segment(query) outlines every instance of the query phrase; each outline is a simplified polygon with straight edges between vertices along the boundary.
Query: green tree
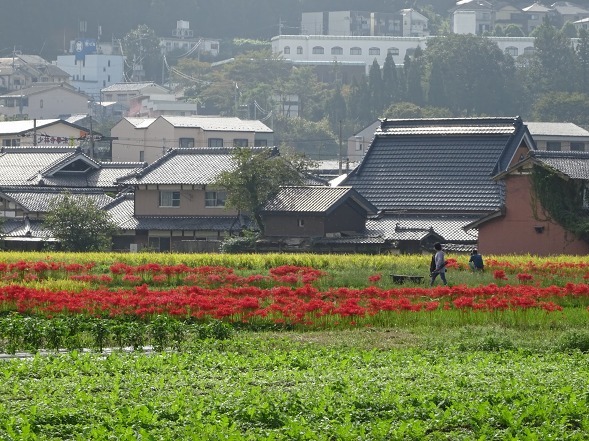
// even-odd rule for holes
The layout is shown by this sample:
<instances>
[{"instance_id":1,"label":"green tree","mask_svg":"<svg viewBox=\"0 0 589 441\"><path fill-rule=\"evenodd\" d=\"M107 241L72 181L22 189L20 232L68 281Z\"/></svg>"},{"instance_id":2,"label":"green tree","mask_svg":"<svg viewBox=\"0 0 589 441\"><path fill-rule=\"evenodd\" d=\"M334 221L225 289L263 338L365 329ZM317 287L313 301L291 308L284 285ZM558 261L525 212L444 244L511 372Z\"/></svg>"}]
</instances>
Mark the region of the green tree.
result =
<instances>
[{"instance_id":1,"label":"green tree","mask_svg":"<svg viewBox=\"0 0 589 441\"><path fill-rule=\"evenodd\" d=\"M434 77L435 81L443 83L446 97L446 103L436 103L437 106L449 108L455 115L495 115L513 112L514 96L517 96L515 78L516 74L514 61L511 56L503 53L495 43L486 38L469 35L462 35L452 34L447 36L429 39L427 48L424 52L426 65L426 71L430 73L430 82L432 73L437 75L436 71L441 72L441 80Z\"/></svg>"},{"instance_id":2,"label":"green tree","mask_svg":"<svg viewBox=\"0 0 589 441\"><path fill-rule=\"evenodd\" d=\"M247 148L235 148L232 155L235 165L234 170L223 172L218 176L213 185L225 189L227 193L226 206L252 215L262 233L264 232L264 225L260 214L265 204L279 192L281 186L302 184L303 180L303 173L307 171L312 162L300 154L292 153L282 156L274 149L264 149L260 151Z\"/></svg>"},{"instance_id":3,"label":"green tree","mask_svg":"<svg viewBox=\"0 0 589 441\"><path fill-rule=\"evenodd\" d=\"M589 127L589 95L581 93L552 92L544 95L533 104L533 118L537 121L571 122L584 127Z\"/></svg>"},{"instance_id":4,"label":"green tree","mask_svg":"<svg viewBox=\"0 0 589 441\"><path fill-rule=\"evenodd\" d=\"M428 103L433 106L438 107L447 105L447 101L448 102L445 90L443 74L441 70L442 69L439 60L433 60L430 70L429 77Z\"/></svg>"},{"instance_id":5,"label":"green tree","mask_svg":"<svg viewBox=\"0 0 589 441\"><path fill-rule=\"evenodd\" d=\"M113 234L118 230L108 212L100 209L92 199L82 195L78 196L66 193L51 201L48 212L44 221L45 226L52 232L54 237L59 240L63 249L67 251L85 252L92 251L104 251L110 249Z\"/></svg>"},{"instance_id":6,"label":"green tree","mask_svg":"<svg viewBox=\"0 0 589 441\"><path fill-rule=\"evenodd\" d=\"M381 69L378 62L375 58L369 70L368 81L369 95L370 113L372 117L379 115L382 111L384 107L383 94L383 82Z\"/></svg>"},{"instance_id":7,"label":"green tree","mask_svg":"<svg viewBox=\"0 0 589 441\"><path fill-rule=\"evenodd\" d=\"M359 78L353 77L348 98L348 112L349 118L360 126L362 126L372 121L373 119L370 109L368 85L366 75Z\"/></svg>"},{"instance_id":8,"label":"green tree","mask_svg":"<svg viewBox=\"0 0 589 441\"><path fill-rule=\"evenodd\" d=\"M331 127L327 118L317 122L307 120L299 117L287 117L277 115L274 120L275 134L275 140L277 145L283 145L301 154L318 159L332 158L338 156L338 148L337 137ZM337 124L339 129L339 120Z\"/></svg>"},{"instance_id":9,"label":"green tree","mask_svg":"<svg viewBox=\"0 0 589 441\"><path fill-rule=\"evenodd\" d=\"M577 81L576 71L577 73L578 60L574 52L571 41L546 20L542 25L534 29L533 35L535 36L533 62L529 66L527 78L529 88L533 91L535 96L548 92L575 92Z\"/></svg>"},{"instance_id":10,"label":"green tree","mask_svg":"<svg viewBox=\"0 0 589 441\"><path fill-rule=\"evenodd\" d=\"M408 71L407 84L407 93L406 97L408 101L412 102L418 105L423 105L423 93L422 78L423 70L422 55L423 53L420 47L418 46L415 51L411 60Z\"/></svg>"},{"instance_id":11,"label":"green tree","mask_svg":"<svg viewBox=\"0 0 589 441\"><path fill-rule=\"evenodd\" d=\"M430 118L449 118L453 116L451 111L449 109L429 106L421 107L413 103L407 102L402 102L394 104L384 111L384 117L392 119L399 119Z\"/></svg>"},{"instance_id":12,"label":"green tree","mask_svg":"<svg viewBox=\"0 0 589 441\"><path fill-rule=\"evenodd\" d=\"M560 32L564 37L569 38L577 38L578 36L577 30L575 26L572 22L568 21L563 25L563 26L560 31Z\"/></svg>"},{"instance_id":13,"label":"green tree","mask_svg":"<svg viewBox=\"0 0 589 441\"><path fill-rule=\"evenodd\" d=\"M389 106L393 103L399 100L400 96L398 75L396 66L391 52L389 52L383 65L382 74L384 104L385 107Z\"/></svg>"},{"instance_id":14,"label":"green tree","mask_svg":"<svg viewBox=\"0 0 589 441\"><path fill-rule=\"evenodd\" d=\"M148 80L155 81L161 76L161 64L162 58L160 48L160 42L154 30L143 23L136 28L127 33L123 39L122 43L124 54L126 57L126 77L138 81Z\"/></svg>"},{"instance_id":15,"label":"green tree","mask_svg":"<svg viewBox=\"0 0 589 441\"><path fill-rule=\"evenodd\" d=\"M509 37L524 37L525 35L521 27L518 26L514 24L510 24L505 28L504 32L504 36Z\"/></svg>"},{"instance_id":16,"label":"green tree","mask_svg":"<svg viewBox=\"0 0 589 441\"><path fill-rule=\"evenodd\" d=\"M579 32L579 43L577 47L577 54L579 62L580 88L582 93L589 93L589 32L582 28Z\"/></svg>"}]
</instances>

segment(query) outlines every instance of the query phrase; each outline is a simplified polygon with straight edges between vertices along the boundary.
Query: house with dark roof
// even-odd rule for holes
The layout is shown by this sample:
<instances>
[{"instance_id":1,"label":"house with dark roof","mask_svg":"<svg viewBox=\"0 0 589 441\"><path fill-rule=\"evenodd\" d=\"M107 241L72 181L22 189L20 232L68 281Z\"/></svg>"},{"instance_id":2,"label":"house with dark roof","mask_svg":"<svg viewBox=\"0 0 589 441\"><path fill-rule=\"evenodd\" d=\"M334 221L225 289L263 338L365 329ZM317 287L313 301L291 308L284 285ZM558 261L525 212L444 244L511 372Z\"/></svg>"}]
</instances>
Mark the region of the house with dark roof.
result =
<instances>
[{"instance_id":1,"label":"house with dark roof","mask_svg":"<svg viewBox=\"0 0 589 441\"><path fill-rule=\"evenodd\" d=\"M399 252L420 252L431 249L433 242L444 242L447 249L465 250L476 246L478 235L476 228L465 229L464 227L502 208L505 203L505 183L492 178L526 156L530 150L535 150L534 142L521 118L467 118L383 120L363 160L340 185L351 186L379 210L379 215L367 220L367 235L380 235L391 241Z\"/></svg>"},{"instance_id":2,"label":"house with dark roof","mask_svg":"<svg viewBox=\"0 0 589 441\"><path fill-rule=\"evenodd\" d=\"M466 226L465 229L478 228L478 239L479 247L489 253L497 254L514 253L522 254L527 253L539 255L570 254L584 255L589 253L588 234L575 231L577 223L589 223L589 205L587 195L589 184L589 153L569 151L538 151L531 151L521 160L513 164L506 170L494 177L495 182L502 182L505 187L505 202L501 208ZM534 186L534 174L545 171L545 175L539 179L549 180L546 188L538 188ZM548 197L547 201L559 199L558 212L551 211L543 203L543 197ZM573 224L567 225L571 220Z\"/></svg>"},{"instance_id":3,"label":"house with dark roof","mask_svg":"<svg viewBox=\"0 0 589 441\"><path fill-rule=\"evenodd\" d=\"M250 219L235 210L225 207L226 192L222 189L214 187L215 180L221 172L234 170L235 164L230 150L215 148L171 149L162 157L130 177L119 180L120 183L134 189L133 204L128 196L116 200L108 209L118 221L119 227L126 232L119 240L118 246L125 249L146 247L159 251L212 251L217 250L221 240L226 237L237 234L250 224Z\"/></svg>"},{"instance_id":4,"label":"house with dark roof","mask_svg":"<svg viewBox=\"0 0 589 441\"><path fill-rule=\"evenodd\" d=\"M145 163L100 163L85 155L78 147L61 147L21 146L19 147L3 147L0 151L0 218L4 219L0 235L4 237L5 247L12 249L40 249L44 242L52 241L52 233L43 227L43 220L53 201L67 193L79 198L90 198L100 207L104 207L114 199L106 193L117 193L120 189L119 179L136 173Z\"/></svg>"},{"instance_id":5,"label":"house with dark roof","mask_svg":"<svg viewBox=\"0 0 589 441\"><path fill-rule=\"evenodd\" d=\"M355 251L369 249L374 250L376 244L381 249L385 247L385 242L380 236L368 237L365 233L367 216L377 214L377 209L355 190L351 187L305 186L284 186L274 198L267 202L261 214L264 224L264 236L266 241L272 243L281 250L288 249L315 251Z\"/></svg>"},{"instance_id":6,"label":"house with dark roof","mask_svg":"<svg viewBox=\"0 0 589 441\"><path fill-rule=\"evenodd\" d=\"M64 197L66 193L75 199L90 199L101 209L114 199L106 194L102 190L94 188L28 187L12 187L10 188L0 188L0 216L3 220L0 231L0 246L5 249L12 250L41 250L47 242L57 242L53 237L53 233L45 227L43 220L53 203Z\"/></svg>"}]
</instances>

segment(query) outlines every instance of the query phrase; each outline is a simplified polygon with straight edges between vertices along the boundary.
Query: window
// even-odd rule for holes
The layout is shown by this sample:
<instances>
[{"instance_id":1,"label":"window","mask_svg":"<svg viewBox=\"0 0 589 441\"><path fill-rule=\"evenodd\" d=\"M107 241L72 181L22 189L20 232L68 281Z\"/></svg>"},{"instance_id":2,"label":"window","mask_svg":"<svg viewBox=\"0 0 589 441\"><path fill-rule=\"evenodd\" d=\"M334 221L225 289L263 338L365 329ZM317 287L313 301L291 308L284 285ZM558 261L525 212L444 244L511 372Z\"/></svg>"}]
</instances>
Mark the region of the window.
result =
<instances>
[{"instance_id":1,"label":"window","mask_svg":"<svg viewBox=\"0 0 589 441\"><path fill-rule=\"evenodd\" d=\"M12 146L19 146L20 144L20 140L18 139L6 139L2 140L2 145L5 146L9 147Z\"/></svg>"},{"instance_id":2,"label":"window","mask_svg":"<svg viewBox=\"0 0 589 441\"><path fill-rule=\"evenodd\" d=\"M268 141L265 139L258 139L254 141L254 146L257 147L265 147L268 145Z\"/></svg>"},{"instance_id":3,"label":"window","mask_svg":"<svg viewBox=\"0 0 589 441\"><path fill-rule=\"evenodd\" d=\"M248 147L248 139L234 139L233 142L233 146L236 147Z\"/></svg>"},{"instance_id":4,"label":"window","mask_svg":"<svg viewBox=\"0 0 589 441\"><path fill-rule=\"evenodd\" d=\"M286 54L290 54L290 48L289 46L285 46L284 49L283 53Z\"/></svg>"},{"instance_id":5,"label":"window","mask_svg":"<svg viewBox=\"0 0 589 441\"><path fill-rule=\"evenodd\" d=\"M194 138L179 138L179 147L182 148L193 148L194 146Z\"/></svg>"},{"instance_id":6,"label":"window","mask_svg":"<svg viewBox=\"0 0 589 441\"><path fill-rule=\"evenodd\" d=\"M524 54L528 55L529 54L533 54L535 52L535 48L531 46L529 47L524 48Z\"/></svg>"},{"instance_id":7,"label":"window","mask_svg":"<svg viewBox=\"0 0 589 441\"><path fill-rule=\"evenodd\" d=\"M148 244L149 248L159 252L167 252L171 251L171 241L169 237L148 237Z\"/></svg>"},{"instance_id":8,"label":"window","mask_svg":"<svg viewBox=\"0 0 589 441\"><path fill-rule=\"evenodd\" d=\"M180 207L180 191L160 191L159 204L160 207L168 207L166 208L175 207Z\"/></svg>"},{"instance_id":9,"label":"window","mask_svg":"<svg viewBox=\"0 0 589 441\"><path fill-rule=\"evenodd\" d=\"M320 46L314 46L312 50L312 54L324 54L324 48Z\"/></svg>"},{"instance_id":10,"label":"window","mask_svg":"<svg viewBox=\"0 0 589 441\"><path fill-rule=\"evenodd\" d=\"M505 53L507 54L515 57L518 56L518 48L516 47L510 46L505 49Z\"/></svg>"},{"instance_id":11,"label":"window","mask_svg":"<svg viewBox=\"0 0 589 441\"><path fill-rule=\"evenodd\" d=\"M140 151L139 154L139 160L140 162L144 162L145 160L144 156L144 151Z\"/></svg>"},{"instance_id":12,"label":"window","mask_svg":"<svg viewBox=\"0 0 589 441\"><path fill-rule=\"evenodd\" d=\"M557 141L550 141L548 142L547 143L547 150L550 151L561 151L561 143Z\"/></svg>"},{"instance_id":13,"label":"window","mask_svg":"<svg viewBox=\"0 0 589 441\"><path fill-rule=\"evenodd\" d=\"M208 141L208 146L211 147L223 147L223 139L219 138L209 138Z\"/></svg>"},{"instance_id":14,"label":"window","mask_svg":"<svg viewBox=\"0 0 589 441\"><path fill-rule=\"evenodd\" d=\"M333 47L331 50L331 54L334 55L343 55L343 48L341 47Z\"/></svg>"},{"instance_id":15,"label":"window","mask_svg":"<svg viewBox=\"0 0 589 441\"><path fill-rule=\"evenodd\" d=\"M585 143L583 142L571 142L570 145L570 150L573 151L585 151Z\"/></svg>"},{"instance_id":16,"label":"window","mask_svg":"<svg viewBox=\"0 0 589 441\"><path fill-rule=\"evenodd\" d=\"M107 62L108 67L111 67L111 62L109 59Z\"/></svg>"},{"instance_id":17,"label":"window","mask_svg":"<svg viewBox=\"0 0 589 441\"><path fill-rule=\"evenodd\" d=\"M380 55L380 49L376 47L371 47L369 50L369 55Z\"/></svg>"},{"instance_id":18,"label":"window","mask_svg":"<svg viewBox=\"0 0 589 441\"><path fill-rule=\"evenodd\" d=\"M225 201L227 196L225 191L206 191L205 194L205 207L217 208L218 207L225 207Z\"/></svg>"},{"instance_id":19,"label":"window","mask_svg":"<svg viewBox=\"0 0 589 441\"><path fill-rule=\"evenodd\" d=\"M354 47L350 49L350 55L362 55L362 49L358 47Z\"/></svg>"},{"instance_id":20,"label":"window","mask_svg":"<svg viewBox=\"0 0 589 441\"><path fill-rule=\"evenodd\" d=\"M298 46L297 49L297 54L299 55L303 54L303 50L302 46Z\"/></svg>"}]
</instances>

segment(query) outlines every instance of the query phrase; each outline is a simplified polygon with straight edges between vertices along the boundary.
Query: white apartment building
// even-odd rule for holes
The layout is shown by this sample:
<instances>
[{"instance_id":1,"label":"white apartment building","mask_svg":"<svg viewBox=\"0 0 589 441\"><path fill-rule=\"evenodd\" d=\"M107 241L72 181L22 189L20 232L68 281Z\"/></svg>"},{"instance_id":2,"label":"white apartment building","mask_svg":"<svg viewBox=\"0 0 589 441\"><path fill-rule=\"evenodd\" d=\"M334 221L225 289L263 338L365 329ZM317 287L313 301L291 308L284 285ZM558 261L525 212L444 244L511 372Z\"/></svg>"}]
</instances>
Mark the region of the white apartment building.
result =
<instances>
[{"instance_id":1,"label":"white apartment building","mask_svg":"<svg viewBox=\"0 0 589 441\"><path fill-rule=\"evenodd\" d=\"M123 81L124 77L124 57L121 55L114 55L98 54L91 54L85 55L84 59L78 59L76 55L62 55L57 57L57 61L54 62L58 67L71 75L71 80L68 82L77 89L91 97L98 102L100 98L100 91L109 86Z\"/></svg>"},{"instance_id":2,"label":"white apartment building","mask_svg":"<svg viewBox=\"0 0 589 441\"><path fill-rule=\"evenodd\" d=\"M403 64L406 53L411 55L418 46L425 50L429 39L438 37L405 37L383 36L345 36L323 35L279 35L271 39L272 49L274 53L293 63L312 65L314 63L320 64L328 62L349 63L364 63L367 74L375 58L381 67L388 53L392 54L395 64ZM534 37L485 37L495 42L501 50L515 57L527 53L534 52Z\"/></svg>"}]
</instances>

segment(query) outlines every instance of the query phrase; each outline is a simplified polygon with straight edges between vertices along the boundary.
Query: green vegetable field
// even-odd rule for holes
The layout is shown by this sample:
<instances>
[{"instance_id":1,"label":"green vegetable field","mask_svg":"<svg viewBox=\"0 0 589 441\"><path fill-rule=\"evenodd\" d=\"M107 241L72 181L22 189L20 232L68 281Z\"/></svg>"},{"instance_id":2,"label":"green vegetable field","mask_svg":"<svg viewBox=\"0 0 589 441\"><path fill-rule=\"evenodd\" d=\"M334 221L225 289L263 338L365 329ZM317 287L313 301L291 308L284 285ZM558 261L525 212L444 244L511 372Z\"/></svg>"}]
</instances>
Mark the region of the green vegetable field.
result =
<instances>
[{"instance_id":1,"label":"green vegetable field","mask_svg":"<svg viewBox=\"0 0 589 441\"><path fill-rule=\"evenodd\" d=\"M0 440L565 440L585 440L589 432L589 265L581 258L563 256L551 259L507 256L489 258L486 274L471 274L459 255L447 273L452 286L430 288L428 283L393 284L389 275L395 267L412 274L423 272L429 256L370 256L271 256L271 264L254 255L248 265L247 256L218 256L92 255L82 256L0 253Z\"/></svg>"}]
</instances>

